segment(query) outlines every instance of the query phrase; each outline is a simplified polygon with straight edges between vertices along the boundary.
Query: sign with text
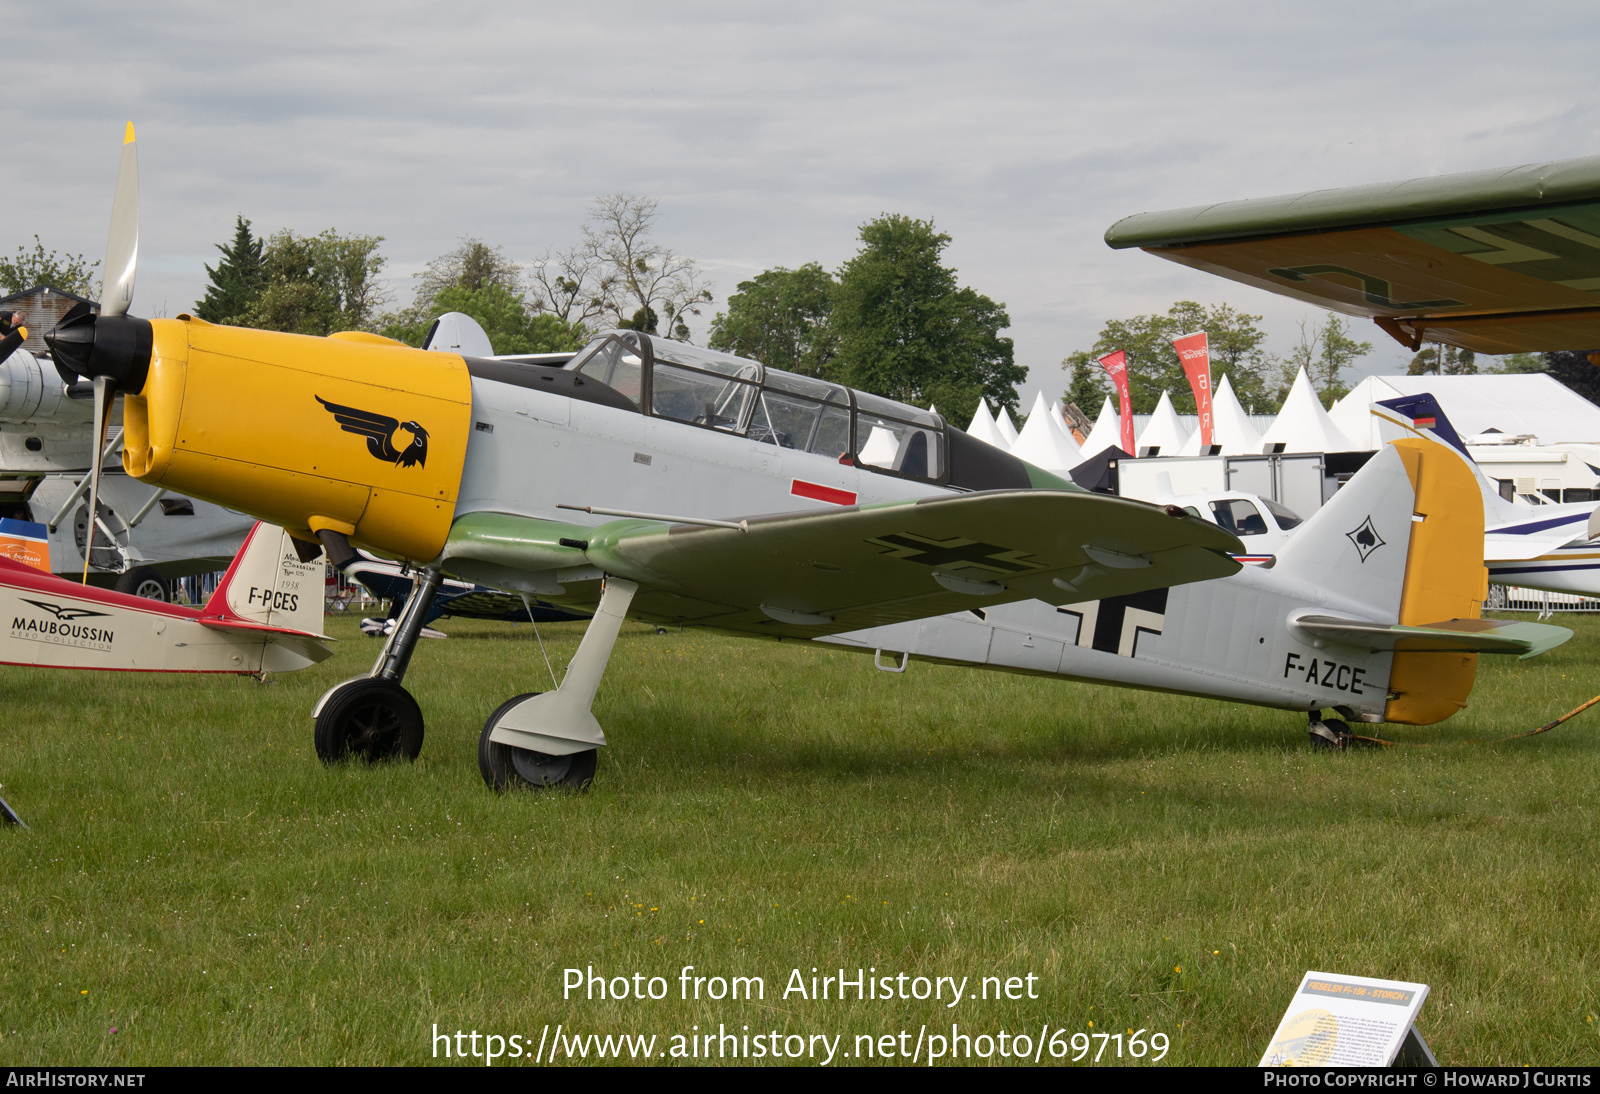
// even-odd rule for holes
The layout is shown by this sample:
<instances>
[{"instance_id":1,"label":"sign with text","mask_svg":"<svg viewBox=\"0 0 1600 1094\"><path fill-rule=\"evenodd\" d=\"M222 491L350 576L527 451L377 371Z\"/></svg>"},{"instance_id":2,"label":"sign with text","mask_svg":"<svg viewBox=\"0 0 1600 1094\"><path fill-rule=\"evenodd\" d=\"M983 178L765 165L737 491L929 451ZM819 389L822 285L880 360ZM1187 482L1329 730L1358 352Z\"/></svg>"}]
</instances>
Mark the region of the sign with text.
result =
<instances>
[{"instance_id":1,"label":"sign with text","mask_svg":"<svg viewBox=\"0 0 1600 1094\"><path fill-rule=\"evenodd\" d=\"M1098 359L1111 378L1116 388L1119 404L1120 432L1120 447L1130 455L1136 455L1130 391L1127 375L1126 360L1124 351L1119 350Z\"/></svg>"},{"instance_id":2,"label":"sign with text","mask_svg":"<svg viewBox=\"0 0 1600 1094\"><path fill-rule=\"evenodd\" d=\"M1208 339L1206 332L1202 331L1181 336L1172 341L1195 397L1200 431L1200 442L1203 447L1213 444L1213 414Z\"/></svg>"},{"instance_id":3,"label":"sign with text","mask_svg":"<svg viewBox=\"0 0 1600 1094\"><path fill-rule=\"evenodd\" d=\"M1384 1067L1393 1064L1429 991L1428 985L1308 971L1259 1064L1263 1067Z\"/></svg>"}]
</instances>

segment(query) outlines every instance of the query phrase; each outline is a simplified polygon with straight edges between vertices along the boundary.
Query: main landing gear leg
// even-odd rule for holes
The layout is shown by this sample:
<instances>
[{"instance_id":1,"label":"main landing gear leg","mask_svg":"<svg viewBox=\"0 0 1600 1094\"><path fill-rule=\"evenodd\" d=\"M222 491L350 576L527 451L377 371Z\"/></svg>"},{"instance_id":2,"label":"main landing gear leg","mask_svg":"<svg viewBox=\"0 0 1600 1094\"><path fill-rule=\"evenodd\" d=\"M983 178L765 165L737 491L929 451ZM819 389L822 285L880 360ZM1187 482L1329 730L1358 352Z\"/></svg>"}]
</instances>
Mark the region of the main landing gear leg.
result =
<instances>
[{"instance_id":1,"label":"main landing gear leg","mask_svg":"<svg viewBox=\"0 0 1600 1094\"><path fill-rule=\"evenodd\" d=\"M479 740L479 768L487 784L498 792L520 787L583 790L591 780L596 766L597 748L606 744L604 733L590 709L637 584L623 579L606 577L600 604L561 683L553 692L524 694L508 700L488 718Z\"/></svg>"},{"instance_id":2,"label":"main landing gear leg","mask_svg":"<svg viewBox=\"0 0 1600 1094\"><path fill-rule=\"evenodd\" d=\"M443 575L436 567L418 574L397 625L385 643L370 674L338 684L323 695L312 712L315 720L314 744L319 758L327 764L353 756L372 762L395 759L415 760L423 744L424 724L419 707L401 683Z\"/></svg>"}]
</instances>

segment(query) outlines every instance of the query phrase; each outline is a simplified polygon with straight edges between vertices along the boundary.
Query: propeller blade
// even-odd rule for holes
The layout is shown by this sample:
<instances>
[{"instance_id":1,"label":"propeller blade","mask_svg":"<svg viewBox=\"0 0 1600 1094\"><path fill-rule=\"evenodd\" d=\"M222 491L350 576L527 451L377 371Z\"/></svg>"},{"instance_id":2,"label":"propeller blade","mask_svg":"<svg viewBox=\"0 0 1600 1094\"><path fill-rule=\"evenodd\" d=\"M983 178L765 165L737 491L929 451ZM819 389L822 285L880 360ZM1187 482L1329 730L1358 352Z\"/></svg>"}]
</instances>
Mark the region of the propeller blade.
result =
<instances>
[{"instance_id":1,"label":"propeller blade","mask_svg":"<svg viewBox=\"0 0 1600 1094\"><path fill-rule=\"evenodd\" d=\"M138 242L138 179L134 125L130 121L126 127L105 257L101 312L102 316L121 316L128 312L133 294L137 262Z\"/></svg>"},{"instance_id":2,"label":"propeller blade","mask_svg":"<svg viewBox=\"0 0 1600 1094\"><path fill-rule=\"evenodd\" d=\"M103 464L105 440L111 402L116 393L115 382L103 375L93 379L95 445L92 451L92 461L84 552L84 565L82 584L86 585L98 515L98 488Z\"/></svg>"},{"instance_id":3,"label":"propeller blade","mask_svg":"<svg viewBox=\"0 0 1600 1094\"><path fill-rule=\"evenodd\" d=\"M28 333L25 327L18 326L14 328L2 338L0 338L0 363L4 363L17 348L21 346Z\"/></svg>"}]
</instances>

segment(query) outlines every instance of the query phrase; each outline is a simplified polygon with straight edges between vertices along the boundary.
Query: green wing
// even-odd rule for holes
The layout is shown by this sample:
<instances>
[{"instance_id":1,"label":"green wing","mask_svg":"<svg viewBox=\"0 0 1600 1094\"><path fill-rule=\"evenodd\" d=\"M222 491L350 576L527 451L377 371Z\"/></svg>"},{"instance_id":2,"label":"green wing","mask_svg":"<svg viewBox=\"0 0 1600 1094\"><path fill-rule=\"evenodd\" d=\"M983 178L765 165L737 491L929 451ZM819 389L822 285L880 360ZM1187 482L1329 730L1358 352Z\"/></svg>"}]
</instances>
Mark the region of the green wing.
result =
<instances>
[{"instance_id":1,"label":"green wing","mask_svg":"<svg viewBox=\"0 0 1600 1094\"><path fill-rule=\"evenodd\" d=\"M1104 237L1112 248L1139 247L1176 262L1351 315L1372 317L1387 333L1415 348L1424 338L1490 354L1600 347L1600 156L1572 160L1232 202L1131 216L1114 224Z\"/></svg>"},{"instance_id":2,"label":"green wing","mask_svg":"<svg viewBox=\"0 0 1600 1094\"><path fill-rule=\"evenodd\" d=\"M630 614L660 622L695 623L744 633L806 638L1028 599L1063 602L1096 599L1231 575L1241 568L1228 554L1245 552L1237 538L1210 523L1137 501L1083 492L1028 490L980 492L833 510L749 517L736 529L624 519L591 528L496 514L474 514L458 519L442 562L449 573L503 587L519 587L577 606L594 602L601 571L640 583Z\"/></svg>"}]
</instances>

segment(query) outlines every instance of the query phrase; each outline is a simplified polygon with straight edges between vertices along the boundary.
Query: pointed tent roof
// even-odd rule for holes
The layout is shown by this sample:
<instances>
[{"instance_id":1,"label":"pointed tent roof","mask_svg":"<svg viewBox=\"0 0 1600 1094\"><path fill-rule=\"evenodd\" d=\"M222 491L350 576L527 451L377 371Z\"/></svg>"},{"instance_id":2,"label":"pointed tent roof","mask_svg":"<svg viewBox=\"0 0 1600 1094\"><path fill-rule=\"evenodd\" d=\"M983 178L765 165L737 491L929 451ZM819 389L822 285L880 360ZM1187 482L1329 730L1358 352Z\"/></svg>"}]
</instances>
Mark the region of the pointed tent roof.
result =
<instances>
[{"instance_id":1,"label":"pointed tent roof","mask_svg":"<svg viewBox=\"0 0 1600 1094\"><path fill-rule=\"evenodd\" d=\"M997 427L1008 446L1016 444L1019 435L1018 431L1005 407L1001 405L1000 412L995 418Z\"/></svg>"},{"instance_id":2,"label":"pointed tent roof","mask_svg":"<svg viewBox=\"0 0 1600 1094\"><path fill-rule=\"evenodd\" d=\"M1087 454L1097 454L1108 447L1120 446L1121 437L1119 416L1109 396L1107 396L1091 431L1084 441L1081 450Z\"/></svg>"},{"instance_id":3,"label":"pointed tent roof","mask_svg":"<svg viewBox=\"0 0 1600 1094\"><path fill-rule=\"evenodd\" d=\"M1324 410L1304 368L1301 368L1277 417L1262 439L1263 445L1285 443L1284 452L1329 452L1350 451L1355 447Z\"/></svg>"},{"instance_id":4,"label":"pointed tent roof","mask_svg":"<svg viewBox=\"0 0 1600 1094\"><path fill-rule=\"evenodd\" d=\"M969 426L966 431L970 435L1004 451L1009 451L1009 447L994 420L985 401L980 399L979 405Z\"/></svg>"},{"instance_id":5,"label":"pointed tent roof","mask_svg":"<svg viewBox=\"0 0 1600 1094\"><path fill-rule=\"evenodd\" d=\"M1214 390L1213 397L1214 443L1221 444L1223 455L1262 454L1262 439L1251 423L1247 414L1234 393L1228 377L1224 375L1221 382Z\"/></svg>"},{"instance_id":6,"label":"pointed tent roof","mask_svg":"<svg viewBox=\"0 0 1600 1094\"><path fill-rule=\"evenodd\" d=\"M1148 423L1136 442L1136 447L1141 449L1152 446L1158 447L1160 455L1177 455L1188 440L1188 431L1184 428L1173 407L1168 392L1164 389L1157 406Z\"/></svg>"},{"instance_id":7,"label":"pointed tent roof","mask_svg":"<svg viewBox=\"0 0 1600 1094\"><path fill-rule=\"evenodd\" d=\"M1074 442L1057 426L1041 393L1038 393L1018 442L1011 447L1012 454L1044 470L1064 474L1083 460Z\"/></svg>"}]
</instances>

